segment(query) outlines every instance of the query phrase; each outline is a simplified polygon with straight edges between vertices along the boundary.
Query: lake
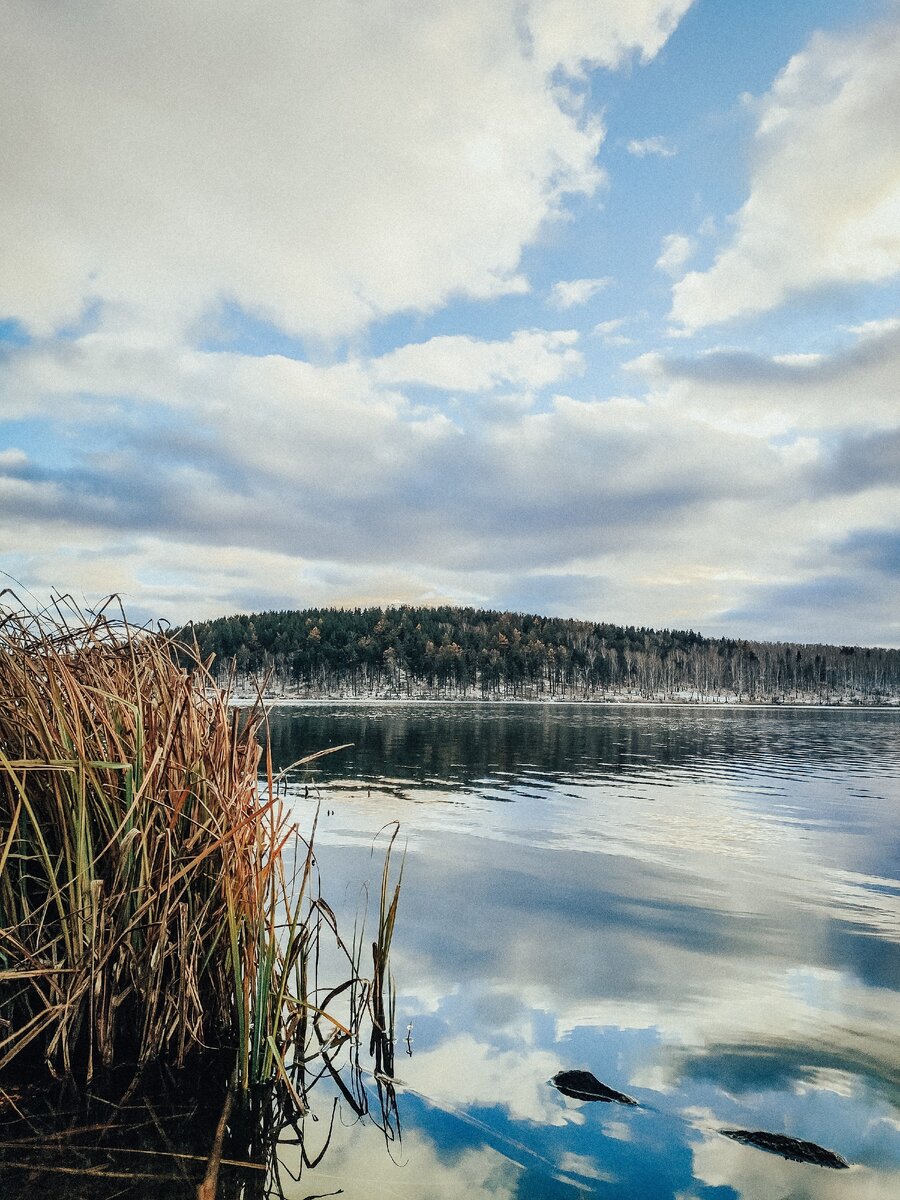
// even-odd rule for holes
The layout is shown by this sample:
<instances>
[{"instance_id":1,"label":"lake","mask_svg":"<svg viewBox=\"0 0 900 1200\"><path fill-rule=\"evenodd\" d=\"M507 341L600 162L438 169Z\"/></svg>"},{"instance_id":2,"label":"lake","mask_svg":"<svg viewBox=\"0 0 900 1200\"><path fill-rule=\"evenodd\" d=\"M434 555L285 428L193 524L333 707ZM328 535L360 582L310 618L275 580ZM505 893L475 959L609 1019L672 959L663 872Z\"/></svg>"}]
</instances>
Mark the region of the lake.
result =
<instances>
[{"instance_id":1,"label":"lake","mask_svg":"<svg viewBox=\"0 0 900 1200\"><path fill-rule=\"evenodd\" d=\"M585 1197L652 1200L895 1199L900 1190L900 713L893 711L502 704L323 704L272 710L272 744L277 767L328 745L354 745L286 776L288 797L307 829L319 807L316 843L325 894L346 923L360 903L360 881L377 881L389 821L399 820L406 857L391 963L396 987L396 1105L383 1136L374 1079L364 1075L371 1115L359 1118L336 1089L323 1082L303 1130L307 1158L331 1139L318 1167L301 1169L299 1146L281 1148L285 1194L527 1200ZM796 1162L721 1134L725 1129L776 1133L815 1143L845 1157L849 1171ZM561 1093L549 1080L566 1070L583 1070L639 1103L587 1102Z\"/></svg>"}]
</instances>

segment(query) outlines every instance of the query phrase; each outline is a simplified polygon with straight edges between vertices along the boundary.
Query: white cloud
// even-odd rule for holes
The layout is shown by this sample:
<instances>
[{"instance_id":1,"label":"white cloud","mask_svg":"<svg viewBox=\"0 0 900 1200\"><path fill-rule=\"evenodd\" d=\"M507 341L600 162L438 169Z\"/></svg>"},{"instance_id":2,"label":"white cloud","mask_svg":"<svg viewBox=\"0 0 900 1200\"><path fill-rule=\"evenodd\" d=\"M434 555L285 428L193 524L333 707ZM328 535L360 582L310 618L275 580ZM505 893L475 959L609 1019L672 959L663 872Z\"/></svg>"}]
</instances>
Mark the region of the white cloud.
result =
<instances>
[{"instance_id":1,"label":"white cloud","mask_svg":"<svg viewBox=\"0 0 900 1200\"><path fill-rule=\"evenodd\" d=\"M431 309L456 293L484 299L523 289L519 255L570 193L591 194L603 177L595 162L603 130L580 117L555 89L550 74L578 57L615 66L627 52L656 53L686 2L583 6L534 0L521 25L518 0L451 0L417 7L390 0L361 5L349 1L273 0L262 14L245 0L226 0L215 6L166 0L150 5L105 3L55 6L51 15L28 0L9 0L4 9L4 50L0 105L9 118L0 134L0 156L6 164L0 183L0 312L44 333L75 319L94 300L135 309L144 324L181 329L211 306L228 299L292 332L331 338L403 309Z\"/></svg>"},{"instance_id":2,"label":"white cloud","mask_svg":"<svg viewBox=\"0 0 900 1200\"><path fill-rule=\"evenodd\" d=\"M595 278L583 278L556 282L553 286L551 292L551 302L556 308L565 309L587 303L592 297L607 287L612 281L611 276Z\"/></svg>"},{"instance_id":3,"label":"white cloud","mask_svg":"<svg viewBox=\"0 0 900 1200\"><path fill-rule=\"evenodd\" d=\"M694 253L695 244L692 238L682 234L675 233L665 236L662 241L660 254L655 264L656 268L674 277L680 274L684 266Z\"/></svg>"},{"instance_id":4,"label":"white cloud","mask_svg":"<svg viewBox=\"0 0 900 1200\"><path fill-rule=\"evenodd\" d=\"M81 440L68 446L74 469L40 470L16 459L4 465L6 529L20 532L7 546L27 559L30 579L67 585L65 574L88 590L109 570L110 587L162 596L166 540L172 542L170 577L185 580L183 597L168 596L164 612L188 616L206 588L207 574L177 547L248 548L244 592L266 578L280 594L328 590L315 581L331 579L333 593L346 597L381 590L385 600L433 594L488 597L500 571L546 569L621 539L616 528L647 526L647 546L656 545L681 504L694 502L722 469L705 465L705 448L690 433L633 401L576 402L558 396L544 413L510 410L506 420L462 428L431 406L416 406L394 388L397 378L480 388L499 378L526 390L580 365L572 334L527 333L500 344L436 339L380 359L320 367L275 356L255 358L127 343L100 331L59 345L37 344L12 352L0 378L4 396L15 398L20 414L66 412L72 397L92 397L80 414ZM282 555L281 565L254 566L258 553ZM212 587L212 595L243 590L232 580ZM94 454L94 429L103 429L107 449ZM383 573L368 583L360 577L367 564ZM131 556L120 551L125 538L135 549ZM258 430L277 430L277 437L258 436ZM89 561L79 546L102 556Z\"/></svg>"},{"instance_id":5,"label":"white cloud","mask_svg":"<svg viewBox=\"0 0 900 1200\"><path fill-rule=\"evenodd\" d=\"M599 64L608 67L616 67L636 52L644 62L654 58L694 0L606 0L602 3L585 4L580 0L531 0L529 7L529 24L536 59L550 69L557 64L570 73L578 75L585 65Z\"/></svg>"},{"instance_id":6,"label":"white cloud","mask_svg":"<svg viewBox=\"0 0 900 1200\"><path fill-rule=\"evenodd\" d=\"M428 1134L429 1120L425 1120L422 1127L404 1122L402 1136L402 1158L399 1163L396 1143L392 1152L386 1152L385 1141L373 1123L366 1122L369 1130L345 1114L330 1127L325 1160L304 1180L305 1188L291 1188L291 1195L298 1195L317 1183L329 1189L339 1180L349 1192L379 1197L403 1196L405 1200L457 1200L461 1195L473 1200L516 1200L522 1170L507 1146L504 1153L484 1144L481 1136L470 1134L467 1142L455 1145L450 1155L439 1136L436 1140ZM323 1128L328 1128L330 1105L317 1091L311 1089L312 1110ZM290 1170L293 1166L290 1147L279 1152Z\"/></svg>"},{"instance_id":7,"label":"white cloud","mask_svg":"<svg viewBox=\"0 0 900 1200\"><path fill-rule=\"evenodd\" d=\"M663 136L654 136L642 139L632 139L628 142L627 149L629 154L642 158L650 155L668 158L674 156L676 152Z\"/></svg>"},{"instance_id":8,"label":"white cloud","mask_svg":"<svg viewBox=\"0 0 900 1200\"><path fill-rule=\"evenodd\" d=\"M615 318L598 323L594 328L594 333L600 336L606 336L618 333L627 323L627 318Z\"/></svg>"},{"instance_id":9,"label":"white cloud","mask_svg":"<svg viewBox=\"0 0 900 1200\"><path fill-rule=\"evenodd\" d=\"M613 347L624 347L633 343L633 339L622 332L623 328L627 326L628 322L626 318L617 318L598 323L593 330L594 335L602 339L605 345Z\"/></svg>"},{"instance_id":10,"label":"white cloud","mask_svg":"<svg viewBox=\"0 0 900 1200\"><path fill-rule=\"evenodd\" d=\"M524 1046L501 1052L463 1032L431 1049L416 1054L403 1065L403 1079L441 1104L465 1107L504 1107L513 1119L551 1125L565 1124L557 1093L547 1083L559 1067L558 1055Z\"/></svg>"},{"instance_id":11,"label":"white cloud","mask_svg":"<svg viewBox=\"0 0 900 1200\"><path fill-rule=\"evenodd\" d=\"M557 394L539 407L530 402L531 390L581 366L574 332L526 331L503 342L437 338L381 357L321 366L285 358L188 351L171 342L101 329L76 339L11 348L0 368L3 412L42 416L45 447L37 461L13 451L0 458L0 540L6 549L2 566L31 586L126 591L132 604L173 619L244 608L323 602L455 601L753 635L763 619L750 613L761 589L775 589L765 634L893 643L893 579L859 554L850 565L839 544L858 530L890 530L900 519L896 385L900 340L896 331L863 337L849 352L815 361L786 361L724 352L686 359L645 356L631 366L645 374L646 397L571 398ZM504 420L480 419L497 392L441 411L438 401L417 405L400 389L408 382L474 389L502 385ZM777 597L778 587L851 571L859 592L816 602ZM735 610L749 614L722 630L720 614Z\"/></svg>"},{"instance_id":12,"label":"white cloud","mask_svg":"<svg viewBox=\"0 0 900 1200\"><path fill-rule=\"evenodd\" d=\"M790 353L773 355L771 359L772 363L776 364L801 367L806 366L814 366L825 361L825 357L822 353L804 352L798 353Z\"/></svg>"},{"instance_id":13,"label":"white cloud","mask_svg":"<svg viewBox=\"0 0 900 1200\"><path fill-rule=\"evenodd\" d=\"M516 333L507 341L486 341L464 336L435 337L424 343L408 344L372 362L369 369L374 379L387 384L419 384L453 391L478 392L505 385L538 389L584 370L583 356L574 346L579 337L576 331L523 330Z\"/></svg>"},{"instance_id":14,"label":"white cloud","mask_svg":"<svg viewBox=\"0 0 900 1200\"><path fill-rule=\"evenodd\" d=\"M560 1156L559 1165L559 1170L564 1173L576 1176L579 1179L590 1179L602 1181L608 1183L616 1183L615 1177L600 1169L595 1159L572 1152L565 1152ZM607 1130L604 1126L604 1133L609 1135Z\"/></svg>"},{"instance_id":15,"label":"white cloud","mask_svg":"<svg viewBox=\"0 0 900 1200\"><path fill-rule=\"evenodd\" d=\"M224 302L326 343L311 356L329 363L329 341L390 313L428 312L453 297L489 298L528 290L520 257L573 195L589 195L600 185L601 124L587 120L586 88L559 75L653 57L689 3L685 0L496 0L441 0L418 8L395 0L273 1L263 18L246 0L200 3L56 5L7 0L0 103L10 118L0 132L0 317L17 316L38 336L30 346L9 346L0 365L2 415L41 422L21 434L24 450L0 450L3 562L37 584L126 590L152 610L186 616L254 603L252 595L347 600L455 599L476 604L531 584L583 614L663 624L707 622L754 587L810 575L831 557L828 545L857 528L889 529L899 514L889 472L896 422L896 321L853 326L860 342L845 356L645 358L646 398L580 395L536 401L533 394L586 371L582 344L573 330L522 329L506 338L435 337L371 359L360 354L332 365L191 349ZM716 266L676 285L675 312L682 333L832 278L880 278L896 260L897 132L890 117L897 30L889 24L860 37L816 37L761 102L751 195ZM839 496L803 492L850 434ZM607 278L561 279L552 296L561 309L588 302ZM664 242L658 266L677 274L694 246L683 233ZM468 394L465 404L434 395L419 405L402 389L422 386ZM594 327L607 347L628 344L622 317ZM630 143L630 153L668 155L674 148L657 136ZM41 334L78 319L92 331L51 342ZM848 618L863 638L871 613L858 604ZM875 426L886 436L878 447L859 440Z\"/></svg>"},{"instance_id":16,"label":"white cloud","mask_svg":"<svg viewBox=\"0 0 900 1200\"><path fill-rule=\"evenodd\" d=\"M852 332L862 338L877 337L900 330L900 318L886 318L867 321L860 325L846 327L848 332Z\"/></svg>"},{"instance_id":17,"label":"white cloud","mask_svg":"<svg viewBox=\"0 0 900 1200\"><path fill-rule=\"evenodd\" d=\"M827 285L887 280L900 274L900 124L895 117L900 108L900 18L896 14L860 33L845 36L816 34L803 52L795 56L760 103L749 198L734 219L735 235L708 271L688 273L673 289L672 318L690 330L775 308L797 292Z\"/></svg>"}]
</instances>

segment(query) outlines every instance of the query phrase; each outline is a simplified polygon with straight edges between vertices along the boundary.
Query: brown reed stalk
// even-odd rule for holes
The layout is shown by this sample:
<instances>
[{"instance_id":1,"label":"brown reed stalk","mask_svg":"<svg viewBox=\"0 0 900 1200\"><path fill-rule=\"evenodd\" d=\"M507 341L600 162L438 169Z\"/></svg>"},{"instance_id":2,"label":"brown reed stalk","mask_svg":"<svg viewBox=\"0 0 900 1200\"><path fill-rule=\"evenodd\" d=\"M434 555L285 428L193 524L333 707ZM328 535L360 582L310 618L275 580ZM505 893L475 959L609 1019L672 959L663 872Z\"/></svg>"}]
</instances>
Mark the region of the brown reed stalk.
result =
<instances>
[{"instance_id":1,"label":"brown reed stalk","mask_svg":"<svg viewBox=\"0 0 900 1200\"><path fill-rule=\"evenodd\" d=\"M289 1062L301 1055L308 1011L352 1032L316 1007L309 966L327 907L313 891L312 845L301 840L297 872L287 876L282 851L299 837L273 787L270 756L266 757L267 790L259 790L261 703L242 714L230 707L228 690L215 687L209 665L182 640L134 629L121 615L86 614L65 599L36 614L7 593L7 607L0 609L0 1070L21 1056L41 1058L54 1074L90 1079L101 1066L162 1059L180 1067L195 1051L233 1046L238 1088L279 1080L290 1089Z\"/></svg>"}]
</instances>

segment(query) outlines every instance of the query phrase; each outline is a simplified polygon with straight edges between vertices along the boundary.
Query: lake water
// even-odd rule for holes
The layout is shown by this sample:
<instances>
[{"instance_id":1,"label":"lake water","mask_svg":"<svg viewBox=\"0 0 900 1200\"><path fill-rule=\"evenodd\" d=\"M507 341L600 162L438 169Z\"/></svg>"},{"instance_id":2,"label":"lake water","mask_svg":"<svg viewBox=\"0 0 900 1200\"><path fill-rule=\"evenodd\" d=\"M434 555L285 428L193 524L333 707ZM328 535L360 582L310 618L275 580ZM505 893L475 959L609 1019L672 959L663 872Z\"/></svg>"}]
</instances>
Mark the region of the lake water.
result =
<instances>
[{"instance_id":1,"label":"lake water","mask_svg":"<svg viewBox=\"0 0 900 1200\"><path fill-rule=\"evenodd\" d=\"M342 1099L321 1164L301 1170L299 1147L282 1147L287 1196L319 1196L551 1200L593 1196L649 1200L897 1200L900 1186L900 712L422 703L407 705L319 705L272 711L272 741L277 766L329 745L351 742L353 747L288 775L288 794L305 826L321 803L316 841L325 894L342 914L355 911L361 879L377 879L385 823L397 819L407 851L392 962L397 992L396 1098L401 1138L386 1141L372 1118L357 1119ZM722 1136L721 1129L763 1130L814 1142L846 1157L849 1171L793 1162ZM568 1099L548 1082L566 1069L582 1069L638 1101L638 1106ZM309 1157L323 1141L334 1098L323 1086L304 1132Z\"/></svg>"}]
</instances>

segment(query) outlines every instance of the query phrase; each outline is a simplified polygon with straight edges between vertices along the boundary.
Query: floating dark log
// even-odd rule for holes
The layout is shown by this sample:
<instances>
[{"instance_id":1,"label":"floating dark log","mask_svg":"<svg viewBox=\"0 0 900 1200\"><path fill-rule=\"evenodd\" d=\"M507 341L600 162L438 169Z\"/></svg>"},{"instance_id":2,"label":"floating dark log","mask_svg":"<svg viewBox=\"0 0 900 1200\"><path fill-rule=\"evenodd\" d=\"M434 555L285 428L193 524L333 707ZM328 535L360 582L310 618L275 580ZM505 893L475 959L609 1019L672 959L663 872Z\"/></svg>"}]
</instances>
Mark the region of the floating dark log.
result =
<instances>
[{"instance_id":1,"label":"floating dark log","mask_svg":"<svg viewBox=\"0 0 900 1200\"><path fill-rule=\"evenodd\" d=\"M760 1131L732 1130L721 1130L723 1135L741 1143L753 1146L767 1152L779 1155L788 1160L837 1169L847 1169L850 1164L844 1158L832 1151L810 1142L783 1135Z\"/></svg>"},{"instance_id":2,"label":"floating dark log","mask_svg":"<svg viewBox=\"0 0 900 1200\"><path fill-rule=\"evenodd\" d=\"M590 1071L576 1070L561 1071L550 1081L561 1093L571 1098L586 1101L614 1102L637 1107L638 1101L627 1095L611 1088L601 1082Z\"/></svg>"}]
</instances>

